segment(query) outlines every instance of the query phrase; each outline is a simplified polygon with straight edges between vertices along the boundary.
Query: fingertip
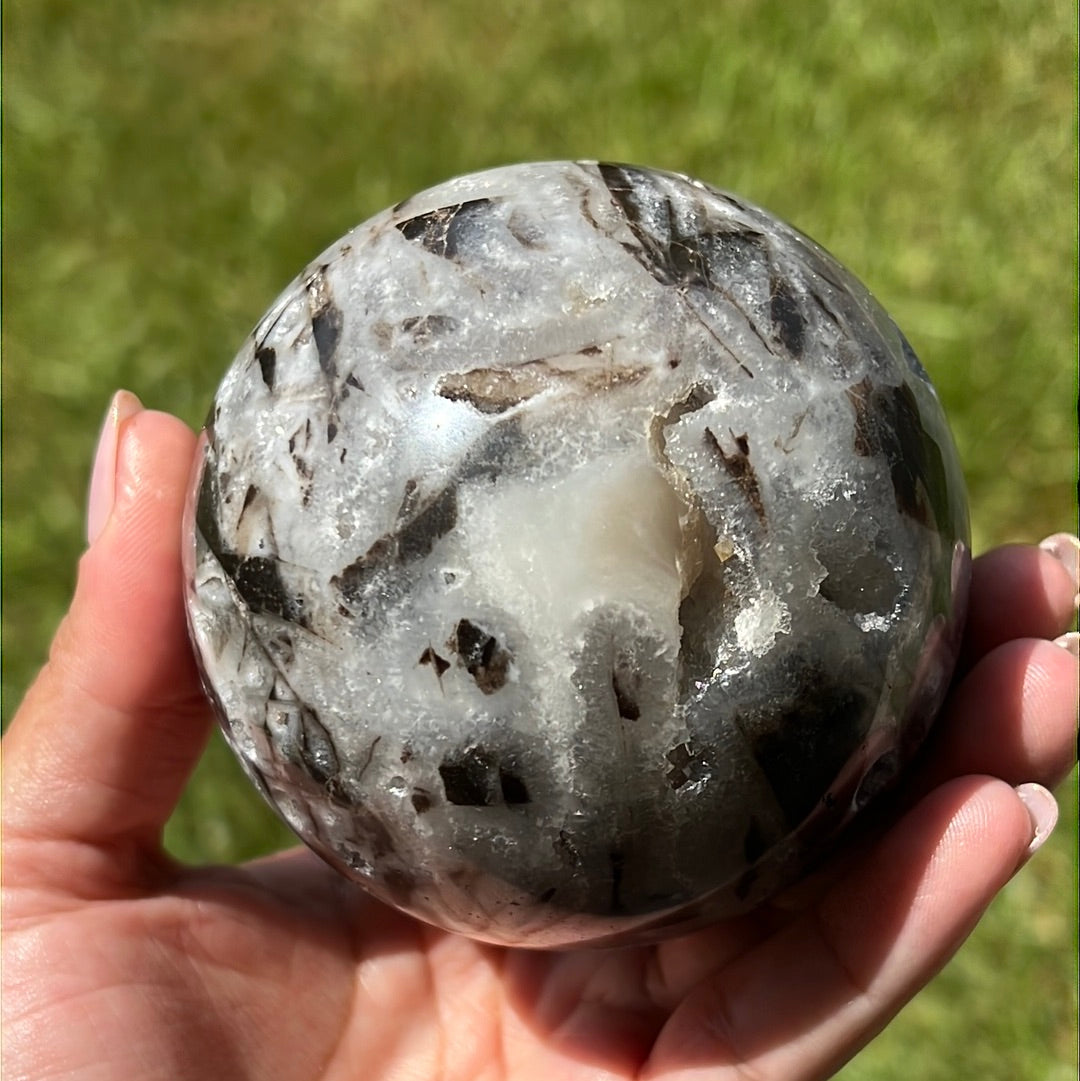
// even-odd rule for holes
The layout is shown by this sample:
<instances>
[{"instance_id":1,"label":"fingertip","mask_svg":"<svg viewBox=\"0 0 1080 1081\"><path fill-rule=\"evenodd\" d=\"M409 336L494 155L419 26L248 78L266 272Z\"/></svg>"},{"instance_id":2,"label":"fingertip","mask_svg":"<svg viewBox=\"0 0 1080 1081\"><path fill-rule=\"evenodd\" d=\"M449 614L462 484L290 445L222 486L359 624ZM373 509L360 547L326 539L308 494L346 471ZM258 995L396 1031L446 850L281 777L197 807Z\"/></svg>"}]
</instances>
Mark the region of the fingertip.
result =
<instances>
[{"instance_id":1,"label":"fingertip","mask_svg":"<svg viewBox=\"0 0 1080 1081\"><path fill-rule=\"evenodd\" d=\"M820 902L819 915L851 944L852 956L866 966L866 982L892 984L901 999L904 983L927 980L959 946L996 895L1025 862L1034 833L1032 815L1013 786L985 774L953 778L929 793L893 826L867 859L838 882ZM869 947L877 940L879 953Z\"/></svg>"},{"instance_id":2,"label":"fingertip","mask_svg":"<svg viewBox=\"0 0 1080 1081\"><path fill-rule=\"evenodd\" d=\"M119 708L168 704L174 694L189 698L194 677L183 612L180 526L195 443L194 432L180 420L163 412L144 410L130 417L122 426L116 458L115 499L106 523L80 562L74 601L56 646L67 669L75 669L80 685L95 688L95 697Z\"/></svg>"},{"instance_id":3,"label":"fingertip","mask_svg":"<svg viewBox=\"0 0 1080 1081\"><path fill-rule=\"evenodd\" d=\"M165 821L211 729L187 635L182 596L181 520L195 443L194 432L169 414L146 410L132 413L118 423L113 498L91 544L80 560L74 599L54 639L49 658L13 720L7 758L19 780L6 802L5 818L36 835L98 840L128 832L152 837Z\"/></svg>"},{"instance_id":4,"label":"fingertip","mask_svg":"<svg viewBox=\"0 0 1080 1081\"><path fill-rule=\"evenodd\" d=\"M137 530L145 518L167 515L177 518L182 511L196 440L195 434L184 422L165 412L143 410L128 418L122 427L116 460L115 501L106 529L113 526L123 534L131 533L133 525Z\"/></svg>"},{"instance_id":5,"label":"fingertip","mask_svg":"<svg viewBox=\"0 0 1080 1081\"><path fill-rule=\"evenodd\" d=\"M927 794L893 826L865 868L858 869L853 877L863 881L863 888L889 893L889 880L921 880L913 895L919 906L971 906L974 896L991 896L1011 875L1034 834L1029 812L1014 788L1002 779L981 773L951 778ZM843 884L833 896L833 904L843 904Z\"/></svg>"},{"instance_id":6,"label":"fingertip","mask_svg":"<svg viewBox=\"0 0 1080 1081\"><path fill-rule=\"evenodd\" d=\"M115 501L115 487L120 441L123 428L128 420L144 408L135 394L125 390L118 390L114 395L107 410L95 451L88 496L87 517L87 542L91 546L100 535L110 517Z\"/></svg>"},{"instance_id":7,"label":"fingertip","mask_svg":"<svg viewBox=\"0 0 1080 1081\"><path fill-rule=\"evenodd\" d=\"M1039 545L1040 550L1048 554L1060 564L1067 574L1072 587L1074 609L1080 606L1080 538L1070 533L1060 532L1045 538Z\"/></svg>"},{"instance_id":8,"label":"fingertip","mask_svg":"<svg viewBox=\"0 0 1080 1081\"><path fill-rule=\"evenodd\" d=\"M920 778L920 786L933 787L952 777L976 773L999 777L1011 785L1037 781L1051 789L1061 782L1075 763L1078 683L1078 665L1070 650L1050 641L1026 638L1009 641L986 653L955 687L932 738Z\"/></svg>"},{"instance_id":9,"label":"fingertip","mask_svg":"<svg viewBox=\"0 0 1080 1081\"><path fill-rule=\"evenodd\" d=\"M1073 657L1074 661L1080 660L1080 632L1072 631L1057 637L1053 643L1063 649Z\"/></svg>"},{"instance_id":10,"label":"fingertip","mask_svg":"<svg viewBox=\"0 0 1080 1081\"><path fill-rule=\"evenodd\" d=\"M1059 808L1056 800L1050 791L1040 784L1028 782L1015 787L1016 794L1025 808L1031 821L1032 836L1025 854L1029 858L1042 847L1055 828L1059 817Z\"/></svg>"},{"instance_id":11,"label":"fingertip","mask_svg":"<svg viewBox=\"0 0 1080 1081\"><path fill-rule=\"evenodd\" d=\"M975 559L972 566L972 582L965 640L965 667L972 665L982 656L1003 643L1015 638L1055 638L1066 630L1075 618L1077 589L1065 559L1056 550L1028 545L1007 545L990 551Z\"/></svg>"}]
</instances>

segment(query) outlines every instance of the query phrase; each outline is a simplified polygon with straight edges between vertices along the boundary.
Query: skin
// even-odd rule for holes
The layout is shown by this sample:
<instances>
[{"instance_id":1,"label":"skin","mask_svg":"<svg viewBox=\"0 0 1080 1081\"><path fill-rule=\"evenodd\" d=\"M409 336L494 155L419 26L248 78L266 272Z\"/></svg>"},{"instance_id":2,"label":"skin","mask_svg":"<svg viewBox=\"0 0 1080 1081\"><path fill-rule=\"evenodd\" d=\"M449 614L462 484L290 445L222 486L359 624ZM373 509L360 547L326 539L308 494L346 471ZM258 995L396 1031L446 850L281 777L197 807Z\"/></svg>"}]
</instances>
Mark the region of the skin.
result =
<instances>
[{"instance_id":1,"label":"skin","mask_svg":"<svg viewBox=\"0 0 1080 1081\"><path fill-rule=\"evenodd\" d=\"M1053 799L1036 789L1034 817L1013 787L1024 782L1057 785L1073 765L1078 665L1072 652L1053 642L1073 620L1076 586L1062 563L1034 546L997 549L975 561L970 631L962 669L924 765L905 792L903 813L883 832L858 839L824 872L755 914L654 946L598 952L543 953L482 945L428 927L376 903L300 849L241 867L182 867L163 852L160 835L212 729L186 638L180 586L179 524L195 436L175 417L143 410L120 423L113 509L80 564L76 594L46 663L3 741L3 1006L5 1078L21 1078L499 1079L825 1078L877 1033L955 952L995 895L1027 859L1036 821L1053 819Z\"/></svg>"}]
</instances>

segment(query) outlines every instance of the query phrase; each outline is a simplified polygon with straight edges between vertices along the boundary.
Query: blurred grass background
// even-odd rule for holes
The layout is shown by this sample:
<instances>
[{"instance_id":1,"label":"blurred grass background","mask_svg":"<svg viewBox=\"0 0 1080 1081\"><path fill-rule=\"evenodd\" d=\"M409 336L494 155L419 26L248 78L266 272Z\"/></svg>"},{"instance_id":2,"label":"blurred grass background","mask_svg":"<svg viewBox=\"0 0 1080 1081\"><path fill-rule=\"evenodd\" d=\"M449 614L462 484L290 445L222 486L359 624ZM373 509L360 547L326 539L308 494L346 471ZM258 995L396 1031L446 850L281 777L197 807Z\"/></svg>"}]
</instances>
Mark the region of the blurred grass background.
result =
<instances>
[{"instance_id":1,"label":"blurred grass background","mask_svg":"<svg viewBox=\"0 0 1080 1081\"><path fill-rule=\"evenodd\" d=\"M517 160L590 156L685 170L767 206L818 239L866 281L912 340L944 397L970 481L976 548L1074 527L1076 448L1076 16L1069 0L881 0L877 2L534 0L186 0L10 0L4 7L4 301L3 676L5 720L40 662L70 593L83 537L84 493L96 432L112 390L121 385L196 425L237 346L280 289L312 256L354 224L420 188L458 173ZM952 965L841 1076L849 1081L1074 1078L1076 1059L1076 774L1057 835L1002 897ZM289 840L215 741L167 832L170 848L187 859L237 860Z\"/></svg>"}]
</instances>

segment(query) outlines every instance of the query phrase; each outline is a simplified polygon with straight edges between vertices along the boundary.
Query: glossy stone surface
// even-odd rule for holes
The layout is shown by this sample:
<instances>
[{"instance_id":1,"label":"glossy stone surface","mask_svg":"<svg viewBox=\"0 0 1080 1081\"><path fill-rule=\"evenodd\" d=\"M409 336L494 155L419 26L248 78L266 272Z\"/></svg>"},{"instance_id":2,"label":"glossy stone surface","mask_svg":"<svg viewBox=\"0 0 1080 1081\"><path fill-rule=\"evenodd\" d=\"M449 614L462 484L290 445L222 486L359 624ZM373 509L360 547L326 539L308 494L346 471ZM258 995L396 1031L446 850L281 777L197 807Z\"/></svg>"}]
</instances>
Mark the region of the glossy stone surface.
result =
<instances>
[{"instance_id":1,"label":"glossy stone surface","mask_svg":"<svg viewBox=\"0 0 1080 1081\"><path fill-rule=\"evenodd\" d=\"M872 796L893 780L924 737L951 675L964 613L968 566L965 496L955 453L936 395L904 337L864 288L816 244L757 208L685 177L623 166L553 163L510 167L457 179L409 199L350 232L295 279L246 341L217 393L194 478L186 567L192 639L227 736L252 780L310 847L383 900L439 925L494 942L541 946L645 940L747 909L798 876Z\"/></svg>"}]
</instances>

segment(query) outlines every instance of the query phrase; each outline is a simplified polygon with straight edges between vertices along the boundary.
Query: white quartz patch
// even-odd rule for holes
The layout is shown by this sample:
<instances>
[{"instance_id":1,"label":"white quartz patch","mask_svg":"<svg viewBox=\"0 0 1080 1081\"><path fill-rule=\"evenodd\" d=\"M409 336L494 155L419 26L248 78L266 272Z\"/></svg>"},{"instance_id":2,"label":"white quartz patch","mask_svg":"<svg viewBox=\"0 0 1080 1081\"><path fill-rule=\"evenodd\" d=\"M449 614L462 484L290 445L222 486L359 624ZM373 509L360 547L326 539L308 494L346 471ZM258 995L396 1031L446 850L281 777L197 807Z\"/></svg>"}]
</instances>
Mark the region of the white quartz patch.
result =
<instances>
[{"instance_id":1,"label":"white quartz patch","mask_svg":"<svg viewBox=\"0 0 1080 1081\"><path fill-rule=\"evenodd\" d=\"M590 463L557 480L534 483L513 480L497 486L489 498L468 507L461 527L472 552L473 587L491 602L514 612L528 638L564 640L584 614L606 604L627 604L649 612L657 625L677 644L683 551L679 517L682 507L677 495L655 467L640 454Z\"/></svg>"}]
</instances>

